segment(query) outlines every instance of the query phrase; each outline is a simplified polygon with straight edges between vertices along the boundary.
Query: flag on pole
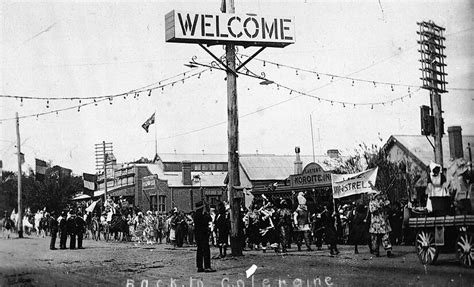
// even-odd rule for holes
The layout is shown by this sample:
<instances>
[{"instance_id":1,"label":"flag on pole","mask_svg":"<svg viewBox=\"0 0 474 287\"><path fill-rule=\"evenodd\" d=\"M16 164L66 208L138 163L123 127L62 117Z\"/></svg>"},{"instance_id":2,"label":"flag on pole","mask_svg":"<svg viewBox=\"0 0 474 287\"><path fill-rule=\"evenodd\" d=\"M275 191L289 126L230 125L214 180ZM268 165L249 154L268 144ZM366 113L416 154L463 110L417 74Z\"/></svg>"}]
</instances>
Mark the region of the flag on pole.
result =
<instances>
[{"instance_id":1,"label":"flag on pole","mask_svg":"<svg viewBox=\"0 0 474 287\"><path fill-rule=\"evenodd\" d=\"M148 132L149 126L155 123L155 113L153 113L153 114L150 118L149 117L146 121L142 126L148 134Z\"/></svg>"},{"instance_id":2,"label":"flag on pole","mask_svg":"<svg viewBox=\"0 0 474 287\"><path fill-rule=\"evenodd\" d=\"M93 191L96 190L96 184L97 178L95 174L91 174L83 173L83 175L84 187L88 189Z\"/></svg>"},{"instance_id":3,"label":"flag on pole","mask_svg":"<svg viewBox=\"0 0 474 287\"><path fill-rule=\"evenodd\" d=\"M83 193L91 196L96 189L96 185L97 177L95 174L91 174L83 173L83 184L85 189Z\"/></svg>"},{"instance_id":4,"label":"flag on pole","mask_svg":"<svg viewBox=\"0 0 474 287\"><path fill-rule=\"evenodd\" d=\"M39 182L40 181L44 180L46 173L47 168L48 166L46 162L42 160L38 159L35 159L36 165L36 178Z\"/></svg>"}]
</instances>

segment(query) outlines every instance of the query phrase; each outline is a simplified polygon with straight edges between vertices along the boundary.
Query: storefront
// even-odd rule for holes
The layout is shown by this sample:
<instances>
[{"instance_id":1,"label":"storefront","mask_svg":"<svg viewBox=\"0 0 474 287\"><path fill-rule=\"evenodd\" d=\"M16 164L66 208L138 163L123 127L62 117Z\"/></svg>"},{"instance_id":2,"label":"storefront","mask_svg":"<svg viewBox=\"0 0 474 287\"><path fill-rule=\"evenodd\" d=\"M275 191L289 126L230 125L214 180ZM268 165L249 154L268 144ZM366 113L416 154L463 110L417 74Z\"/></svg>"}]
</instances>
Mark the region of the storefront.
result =
<instances>
[{"instance_id":1,"label":"storefront","mask_svg":"<svg viewBox=\"0 0 474 287\"><path fill-rule=\"evenodd\" d=\"M332 205L332 197L331 174L330 172L324 170L319 164L312 162L307 165L300 174L290 175L285 185L273 185L271 186L254 188L252 193L257 196L263 194L270 199L275 201L281 198L288 199L292 201L294 208L298 203L296 198L299 192L304 192L310 212L313 212L320 209L325 205Z\"/></svg>"}]
</instances>

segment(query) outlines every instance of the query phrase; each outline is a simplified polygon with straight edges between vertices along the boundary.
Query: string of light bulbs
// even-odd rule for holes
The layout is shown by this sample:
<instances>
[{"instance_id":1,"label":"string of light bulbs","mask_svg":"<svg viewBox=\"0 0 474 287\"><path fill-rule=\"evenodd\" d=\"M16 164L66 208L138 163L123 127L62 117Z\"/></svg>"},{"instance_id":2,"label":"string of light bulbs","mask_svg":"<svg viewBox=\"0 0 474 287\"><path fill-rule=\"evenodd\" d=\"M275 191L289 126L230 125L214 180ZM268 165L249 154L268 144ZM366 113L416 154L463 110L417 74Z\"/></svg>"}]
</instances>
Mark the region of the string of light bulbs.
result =
<instances>
[{"instance_id":1,"label":"string of light bulbs","mask_svg":"<svg viewBox=\"0 0 474 287\"><path fill-rule=\"evenodd\" d=\"M376 106L384 106L389 104L392 105L396 102L399 101L403 102L405 98L411 98L412 94L418 92L422 87L415 87L416 89L412 91L409 86L408 89L407 94L390 100L385 101L371 102L364 102L360 103L344 101L334 100L321 97L306 93L282 84L271 79L266 77L264 73L258 75L247 68L244 68L245 72L236 71L236 73L240 75L257 79L262 81L261 84L266 85L276 85L277 90L282 89L288 90L290 95L294 94L298 94L301 96L305 96L317 99L320 102L326 102L332 104L330 105L338 104L345 108L345 107L352 106L355 108L357 106L371 106L371 110ZM215 68L223 71L227 70L223 67L217 66L214 61L212 65L197 62L193 60L191 63L199 66L211 68Z\"/></svg>"},{"instance_id":2,"label":"string of light bulbs","mask_svg":"<svg viewBox=\"0 0 474 287\"><path fill-rule=\"evenodd\" d=\"M152 91L159 89L163 92L166 87L172 87L176 84L180 82L184 84L185 80L189 79L193 77L201 78L202 73L212 70L212 67L208 68L202 69L193 73L187 72L178 74L177 76L174 76L140 88L132 90L131 92L121 93L112 95L104 96L93 97L75 98L64 98L66 99L75 100L79 99L79 104L63 108L51 110L39 113L20 116L19 115L19 119L30 118L34 117L38 118L45 115L51 114L55 114L57 115L61 112L77 109L78 113L82 109L80 108L91 105L98 106L99 103L108 101L111 106L115 98L124 97L122 98L127 99L128 95L133 94L133 98L138 99L141 92L148 92L149 98L152 94ZM168 83L164 84L162 83L175 78L180 75L183 77ZM0 119L0 123L4 121L14 120L17 118L8 118ZM87 100L91 100L93 101L82 102L83 99ZM49 102L47 99L47 108L49 108Z\"/></svg>"},{"instance_id":3,"label":"string of light bulbs","mask_svg":"<svg viewBox=\"0 0 474 287\"><path fill-rule=\"evenodd\" d=\"M186 75L188 75L193 70L189 70L161 80L142 87L137 88L123 93L111 95L94 96L82 97L51 97L29 96L1 94L0 93L0 98L11 98L20 100L21 104L25 100L47 100L46 106L49 107L49 101L78 100L80 104L82 100L96 100L106 99L112 97L127 96L131 94L142 93L140 92L149 91L151 86L154 89L164 88L164 87L175 84L182 81L183 79L187 79ZM170 80L178 78L177 80L169 82Z\"/></svg>"},{"instance_id":4,"label":"string of light bulbs","mask_svg":"<svg viewBox=\"0 0 474 287\"><path fill-rule=\"evenodd\" d=\"M252 59L263 63L263 67L266 67L267 64L273 65L280 69L280 67L294 70L296 75L299 75L299 72L304 72L308 73L315 74L317 79L320 80L322 76L329 77L332 83L336 77L338 79L343 79L351 81L351 86L353 86L358 82L363 83L367 83L371 84L375 87L380 86L390 86L391 91L395 91L395 87L416 88L423 88L418 85L412 85L397 83L388 82L371 80L340 75L329 73L322 72L301 68L275 62L257 58ZM474 91L474 89L468 88L449 88L446 90L469 91ZM241 58L245 57L250 58L250 56L244 54L238 53Z\"/></svg>"}]
</instances>

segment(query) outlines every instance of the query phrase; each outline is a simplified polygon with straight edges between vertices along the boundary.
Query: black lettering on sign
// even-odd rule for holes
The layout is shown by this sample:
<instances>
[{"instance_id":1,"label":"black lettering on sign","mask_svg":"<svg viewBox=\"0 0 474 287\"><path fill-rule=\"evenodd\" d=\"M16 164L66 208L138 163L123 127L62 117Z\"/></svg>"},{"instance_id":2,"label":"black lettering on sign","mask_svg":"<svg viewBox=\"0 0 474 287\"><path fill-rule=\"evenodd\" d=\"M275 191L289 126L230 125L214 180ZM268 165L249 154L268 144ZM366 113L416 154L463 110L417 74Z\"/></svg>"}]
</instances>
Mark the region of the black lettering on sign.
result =
<instances>
[{"instance_id":1,"label":"black lettering on sign","mask_svg":"<svg viewBox=\"0 0 474 287\"><path fill-rule=\"evenodd\" d=\"M220 30L220 28L219 15L216 15L215 20L216 18L215 24L216 22L216 37L228 37L228 34L222 33L221 35Z\"/></svg>"},{"instance_id":2,"label":"black lettering on sign","mask_svg":"<svg viewBox=\"0 0 474 287\"><path fill-rule=\"evenodd\" d=\"M259 26L258 22L255 18L251 17L249 18L247 18L244 22L244 31L246 35L250 38L254 38L258 35L259 31ZM251 20L253 22L255 26L255 30L254 34L250 34L248 30L248 24Z\"/></svg>"},{"instance_id":3,"label":"black lettering on sign","mask_svg":"<svg viewBox=\"0 0 474 287\"><path fill-rule=\"evenodd\" d=\"M271 37L275 37L275 39L278 39L278 28L277 19L273 19L273 22L269 28L266 21L265 22L265 18L262 17L262 38L265 39L266 39L266 34L268 31L268 38L271 39L273 38Z\"/></svg>"},{"instance_id":4,"label":"black lettering on sign","mask_svg":"<svg viewBox=\"0 0 474 287\"><path fill-rule=\"evenodd\" d=\"M241 22L241 18L237 16L232 16L228 21L228 27L229 33L230 33L232 37L236 38L240 38L243 34L241 31L237 34L234 33L231 26L233 21L236 20L239 22Z\"/></svg>"},{"instance_id":5,"label":"black lettering on sign","mask_svg":"<svg viewBox=\"0 0 474 287\"><path fill-rule=\"evenodd\" d=\"M186 33L189 29L192 37L193 36L194 36L197 25L198 18L198 14L194 15L194 21L192 22L189 14L186 15L186 21L184 24L183 21L181 13L178 13L178 19L180 23L181 28L184 36L186 36Z\"/></svg>"},{"instance_id":6,"label":"black lettering on sign","mask_svg":"<svg viewBox=\"0 0 474 287\"><path fill-rule=\"evenodd\" d=\"M205 14L201 15L201 35L206 37L208 36L210 37L215 36L211 33L206 33L206 27L210 27L212 23L206 22L206 19L214 17L211 15L203 15Z\"/></svg>"},{"instance_id":7,"label":"black lettering on sign","mask_svg":"<svg viewBox=\"0 0 474 287\"><path fill-rule=\"evenodd\" d=\"M287 23L291 22L291 19L280 19L280 25L281 39L284 40L293 40L293 37L289 36L285 36L285 31L286 31L290 29L288 26L285 26L285 23Z\"/></svg>"}]
</instances>

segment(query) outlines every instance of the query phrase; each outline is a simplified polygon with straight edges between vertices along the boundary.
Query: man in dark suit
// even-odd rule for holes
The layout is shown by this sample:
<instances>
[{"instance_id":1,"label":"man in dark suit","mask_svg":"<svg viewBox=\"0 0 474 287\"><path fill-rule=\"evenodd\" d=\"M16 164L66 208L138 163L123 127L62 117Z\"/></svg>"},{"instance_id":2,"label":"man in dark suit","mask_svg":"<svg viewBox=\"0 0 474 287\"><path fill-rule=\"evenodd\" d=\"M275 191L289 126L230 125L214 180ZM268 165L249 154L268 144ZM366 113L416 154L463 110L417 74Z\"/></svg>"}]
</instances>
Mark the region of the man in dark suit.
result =
<instances>
[{"instance_id":1,"label":"man in dark suit","mask_svg":"<svg viewBox=\"0 0 474 287\"><path fill-rule=\"evenodd\" d=\"M210 215L205 210L204 204L201 200L200 202L196 203L196 210L194 216L194 231L197 248L196 261L198 272L215 272L216 270L212 269L211 266L210 250L209 241L209 223L212 220Z\"/></svg>"},{"instance_id":2,"label":"man in dark suit","mask_svg":"<svg viewBox=\"0 0 474 287\"><path fill-rule=\"evenodd\" d=\"M66 225L67 219L67 215L65 211L63 211L58 221L59 221L60 240L60 249L66 249L66 244L68 232L67 234L67 223Z\"/></svg>"},{"instance_id":3,"label":"man in dark suit","mask_svg":"<svg viewBox=\"0 0 474 287\"><path fill-rule=\"evenodd\" d=\"M83 235L85 231L85 226L86 224L80 212L79 211L75 219L75 224L77 235L77 245L78 249L83 249L82 245L83 239Z\"/></svg>"},{"instance_id":4,"label":"man in dark suit","mask_svg":"<svg viewBox=\"0 0 474 287\"><path fill-rule=\"evenodd\" d=\"M51 234L50 249L52 250L56 250L55 246L56 238L58 230L58 222L56 218L56 214L54 210L53 212L52 210L49 223L49 226Z\"/></svg>"},{"instance_id":5,"label":"man in dark suit","mask_svg":"<svg viewBox=\"0 0 474 287\"><path fill-rule=\"evenodd\" d=\"M70 237L70 248L71 250L76 249L76 233L77 233L76 229L76 225L75 220L76 222L76 217L74 213L72 213L68 219L66 224L67 226L67 233Z\"/></svg>"}]
</instances>

